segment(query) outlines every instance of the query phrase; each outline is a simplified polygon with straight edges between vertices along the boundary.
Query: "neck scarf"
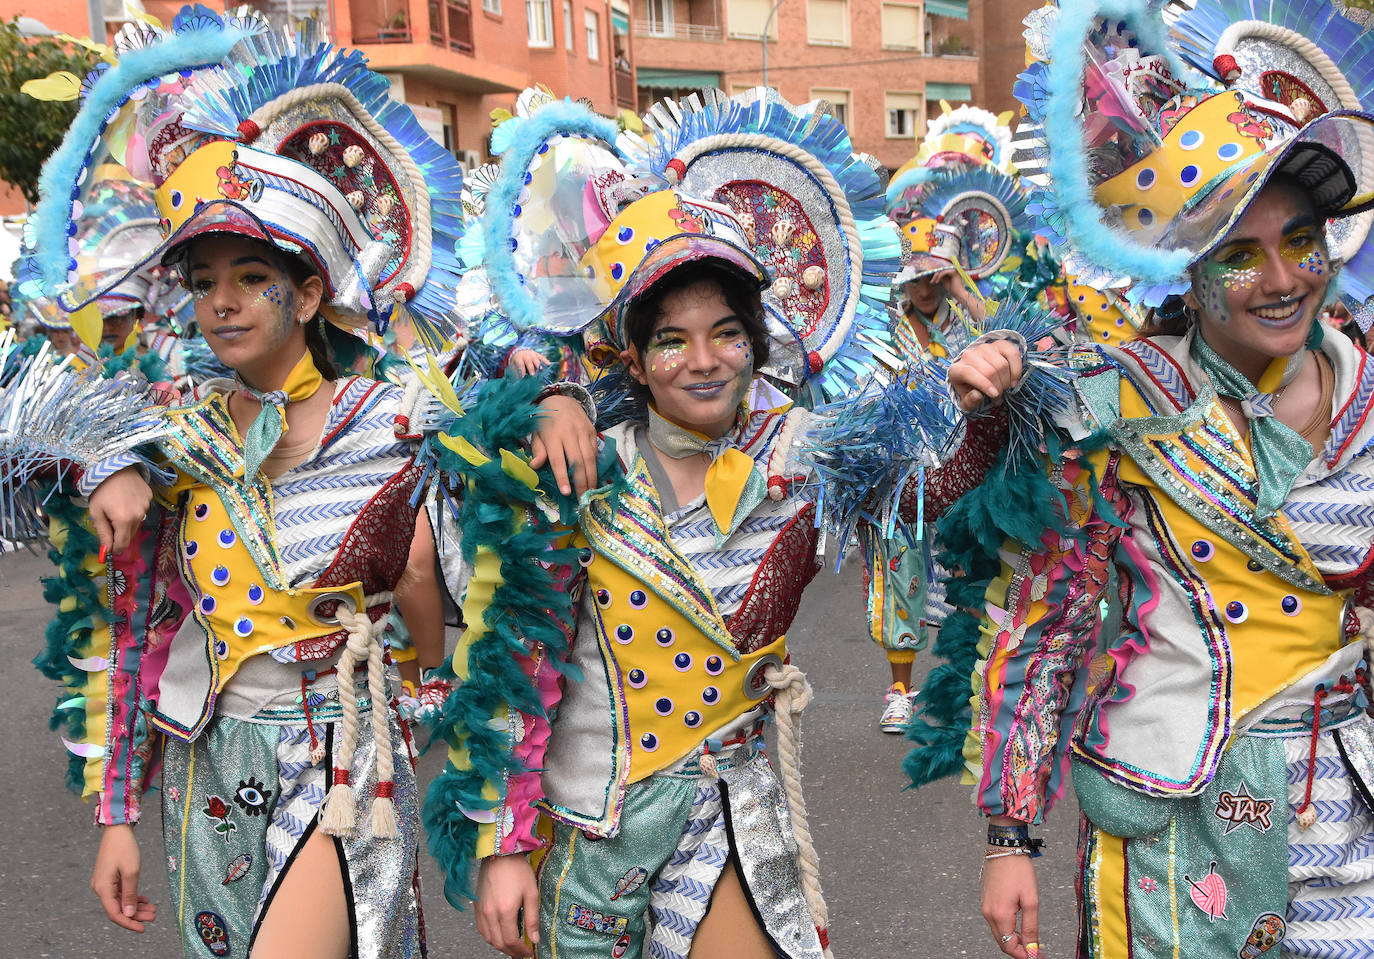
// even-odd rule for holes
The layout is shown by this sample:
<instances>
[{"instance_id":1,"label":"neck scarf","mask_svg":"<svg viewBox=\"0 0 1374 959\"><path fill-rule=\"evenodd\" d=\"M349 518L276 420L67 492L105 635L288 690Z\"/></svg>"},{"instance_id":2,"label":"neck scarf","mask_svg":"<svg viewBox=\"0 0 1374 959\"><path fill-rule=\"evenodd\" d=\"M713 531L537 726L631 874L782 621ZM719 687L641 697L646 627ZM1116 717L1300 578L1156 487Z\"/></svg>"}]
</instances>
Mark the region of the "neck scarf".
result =
<instances>
[{"instance_id":1,"label":"neck scarf","mask_svg":"<svg viewBox=\"0 0 1374 959\"><path fill-rule=\"evenodd\" d=\"M723 437L713 439L675 424L661 416L651 404L649 408L648 434L654 447L668 457L680 460L703 452L712 458L705 480L707 506L716 526L716 545L720 546L734 530L763 500L767 492L767 479L751 457L736 447L740 423Z\"/></svg>"},{"instance_id":2,"label":"neck scarf","mask_svg":"<svg viewBox=\"0 0 1374 959\"><path fill-rule=\"evenodd\" d=\"M1256 385L1214 351L1199 332L1194 335L1191 351L1192 358L1209 378L1219 395L1238 401L1250 425L1250 446L1258 480L1256 518L1263 520L1272 516L1288 497L1298 477L1312 460L1313 450L1307 440L1275 417L1274 407L1281 390L1296 376L1305 358L1306 349L1290 357L1273 359Z\"/></svg>"},{"instance_id":3,"label":"neck scarf","mask_svg":"<svg viewBox=\"0 0 1374 959\"><path fill-rule=\"evenodd\" d=\"M264 461L287 431L285 407L288 403L301 401L313 395L322 385L323 377L314 364L308 349L290 372L281 390L259 391L239 381L240 388L248 395L259 401L262 408L244 436L244 482L247 486L254 481Z\"/></svg>"}]
</instances>

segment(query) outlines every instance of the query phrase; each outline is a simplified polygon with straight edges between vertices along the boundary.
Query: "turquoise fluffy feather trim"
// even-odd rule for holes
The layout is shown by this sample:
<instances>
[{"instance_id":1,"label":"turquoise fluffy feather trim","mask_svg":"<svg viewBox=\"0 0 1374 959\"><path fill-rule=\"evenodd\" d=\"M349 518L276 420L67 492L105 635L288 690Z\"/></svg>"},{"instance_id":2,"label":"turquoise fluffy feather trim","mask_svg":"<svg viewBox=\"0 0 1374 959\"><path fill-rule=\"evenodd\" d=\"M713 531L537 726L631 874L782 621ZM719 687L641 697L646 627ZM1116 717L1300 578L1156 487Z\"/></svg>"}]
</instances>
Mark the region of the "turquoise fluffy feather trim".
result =
<instances>
[{"instance_id":1,"label":"turquoise fluffy feather trim","mask_svg":"<svg viewBox=\"0 0 1374 959\"><path fill-rule=\"evenodd\" d=\"M541 510L541 503L556 502L563 525L575 522L575 506L569 498L550 499L504 472L498 450L519 448L534 426L540 379L509 377L485 383L467 407L468 412L448 426L448 435L462 438L494 457L478 466L431 439L427 450L440 470L462 479L464 492L458 511L464 559L472 562L480 546L500 555L500 580L482 617L486 633L465 648L466 662L457 664L466 677L447 699L433 727L434 736L468 752L469 766L460 770L450 762L427 790L423 813L429 849L445 873L445 898L456 907L473 895L470 877L479 825L464 813L492 808L492 801L482 795L485 785L500 790L504 777L515 772L506 727L492 728L492 717L504 706L547 719L538 694L517 659L539 644L572 682L580 678L565 660L576 617L570 598L548 566L576 565L576 551L553 549L558 532ZM599 476L615 477L618 462L609 444L599 457ZM541 477L541 488L557 489L547 473Z\"/></svg>"},{"instance_id":2,"label":"turquoise fluffy feather trim","mask_svg":"<svg viewBox=\"0 0 1374 959\"><path fill-rule=\"evenodd\" d=\"M104 148L102 137L109 122L139 90L156 86L163 76L219 62L253 29L248 24L225 23L220 14L198 5L177 15L176 33L160 43L124 52L117 63L102 72L84 96L81 109L60 146L45 164L39 180L40 199L32 218L33 268L41 287L31 295L56 296L69 281L76 278L68 244L68 228L73 218L73 196L78 193L82 178Z\"/></svg>"},{"instance_id":3,"label":"turquoise fluffy feather trim","mask_svg":"<svg viewBox=\"0 0 1374 959\"><path fill-rule=\"evenodd\" d=\"M512 118L501 125L518 124L501 156L500 173L487 194L482 222L484 266L493 292L508 320L521 330L539 328L544 317L543 306L525 287L516 265L511 244L519 195L526 185L529 165L536 155L544 151L548 140L556 136L585 136L605 141L609 150L617 135L618 128L615 122L598 115L582 104L564 100L545 104L528 117Z\"/></svg>"}]
</instances>

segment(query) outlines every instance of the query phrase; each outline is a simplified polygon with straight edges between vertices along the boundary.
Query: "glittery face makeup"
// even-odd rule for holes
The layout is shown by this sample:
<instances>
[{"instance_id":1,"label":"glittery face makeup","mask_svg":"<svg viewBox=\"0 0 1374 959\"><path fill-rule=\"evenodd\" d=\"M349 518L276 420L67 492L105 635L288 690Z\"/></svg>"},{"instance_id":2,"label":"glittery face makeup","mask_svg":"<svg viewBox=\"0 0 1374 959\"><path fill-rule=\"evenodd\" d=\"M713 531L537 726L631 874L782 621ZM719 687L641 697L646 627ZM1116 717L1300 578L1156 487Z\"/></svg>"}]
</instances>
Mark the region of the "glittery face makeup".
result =
<instances>
[{"instance_id":1,"label":"glittery face makeup","mask_svg":"<svg viewBox=\"0 0 1374 959\"><path fill-rule=\"evenodd\" d=\"M1332 273L1321 218L1314 213L1310 197L1295 184L1281 180L1266 186L1225 239L1193 269L1192 295L1200 315L1202 336L1221 356L1254 381L1274 358L1290 356L1303 347L1312 322L1322 306Z\"/></svg>"},{"instance_id":2,"label":"glittery face makeup","mask_svg":"<svg viewBox=\"0 0 1374 959\"><path fill-rule=\"evenodd\" d=\"M736 316L714 283L704 283L678 290L664 298L658 322L644 351L638 377L649 388L659 414L681 426L713 436L720 436L733 425L737 410L747 394L753 377L754 354L745 323Z\"/></svg>"},{"instance_id":3,"label":"glittery face makeup","mask_svg":"<svg viewBox=\"0 0 1374 959\"><path fill-rule=\"evenodd\" d=\"M282 364L288 373L305 348L303 331L295 322L297 291L278 266L275 253L263 243L238 237L220 236L194 240L185 268L194 301L197 321L212 350L220 359L250 382L273 382Z\"/></svg>"}]
</instances>

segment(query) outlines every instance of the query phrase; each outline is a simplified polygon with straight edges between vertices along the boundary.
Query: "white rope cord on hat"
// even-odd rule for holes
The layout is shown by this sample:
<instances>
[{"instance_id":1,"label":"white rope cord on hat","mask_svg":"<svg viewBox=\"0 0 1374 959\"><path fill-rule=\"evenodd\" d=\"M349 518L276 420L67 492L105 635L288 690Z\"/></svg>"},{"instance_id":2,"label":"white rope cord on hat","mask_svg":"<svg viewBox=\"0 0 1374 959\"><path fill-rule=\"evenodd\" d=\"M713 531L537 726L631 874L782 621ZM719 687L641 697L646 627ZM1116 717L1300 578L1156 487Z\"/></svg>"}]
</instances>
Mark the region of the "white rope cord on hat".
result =
<instances>
[{"instance_id":1,"label":"white rope cord on hat","mask_svg":"<svg viewBox=\"0 0 1374 959\"><path fill-rule=\"evenodd\" d=\"M1231 24L1222 34L1214 47L1218 54L1233 54L1239 40L1252 37L1258 39L1276 41L1292 48L1311 64L1334 91L1342 108L1360 110L1362 105L1348 82L1328 54L1312 41L1290 29L1260 20L1247 20Z\"/></svg>"},{"instance_id":2,"label":"white rope cord on hat","mask_svg":"<svg viewBox=\"0 0 1374 959\"><path fill-rule=\"evenodd\" d=\"M687 166L702 154L725 148L751 148L779 154L797 163L820 182L834 205L846 243L850 266L862 266L862 245L847 197L829 169L813 155L801 147L779 138L750 133L713 134L691 144L673 157ZM828 360L847 335L857 303L861 294L862 275L851 278L847 297L834 333L828 340L825 351L817 350L823 361Z\"/></svg>"},{"instance_id":3,"label":"white rope cord on hat","mask_svg":"<svg viewBox=\"0 0 1374 959\"><path fill-rule=\"evenodd\" d=\"M764 678L775 692L775 717L780 765L784 789L787 797L792 828L798 848L798 863L803 895L818 931L828 929L828 910L820 886L818 858L807 822L805 804L801 789L799 715L812 699L812 690L804 674L796 665L788 663L781 666L769 665L764 673ZM825 959L833 959L830 948L826 946L824 950Z\"/></svg>"},{"instance_id":4,"label":"white rope cord on hat","mask_svg":"<svg viewBox=\"0 0 1374 959\"><path fill-rule=\"evenodd\" d=\"M418 290L431 267L431 216L428 190L423 174L406 149L374 118L346 86L335 83L317 83L294 89L276 98L256 111L248 118L261 129L265 128L280 114L302 103L331 95L343 101L362 123L369 133L395 156L411 183L415 196L412 237L425 238L425 242L412 242L409 254L415 271L407 271L413 278L411 285ZM398 276L391 281L393 288L402 277Z\"/></svg>"},{"instance_id":5,"label":"white rope cord on hat","mask_svg":"<svg viewBox=\"0 0 1374 959\"><path fill-rule=\"evenodd\" d=\"M367 608L391 602L390 592L368 596L359 611L340 604L335 616L347 634L347 640L336 668L341 710L339 745L335 754L333 768L343 778L331 784L320 822L321 831L334 836L353 836L356 830L355 797L351 778L358 733L358 701L353 672L359 663L366 663L373 735L376 752L377 778L379 785L393 782L394 760L388 716L382 644L379 637L383 627L369 618ZM393 798L380 792L372 802L369 826L373 837L392 839L399 838Z\"/></svg>"}]
</instances>

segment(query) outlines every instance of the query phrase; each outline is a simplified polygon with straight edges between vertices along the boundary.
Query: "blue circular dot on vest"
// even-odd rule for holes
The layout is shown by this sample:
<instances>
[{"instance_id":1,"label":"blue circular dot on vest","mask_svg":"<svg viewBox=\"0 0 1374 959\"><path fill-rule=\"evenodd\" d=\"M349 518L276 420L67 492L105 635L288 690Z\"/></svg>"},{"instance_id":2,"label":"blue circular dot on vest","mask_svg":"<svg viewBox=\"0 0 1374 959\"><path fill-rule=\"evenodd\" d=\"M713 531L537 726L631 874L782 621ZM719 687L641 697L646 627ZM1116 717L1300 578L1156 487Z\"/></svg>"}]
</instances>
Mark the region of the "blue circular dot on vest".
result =
<instances>
[{"instance_id":1,"label":"blue circular dot on vest","mask_svg":"<svg viewBox=\"0 0 1374 959\"><path fill-rule=\"evenodd\" d=\"M212 614L217 607L217 602L213 596L205 595L200 598L199 607L201 612L206 615Z\"/></svg>"},{"instance_id":2,"label":"blue circular dot on vest","mask_svg":"<svg viewBox=\"0 0 1374 959\"><path fill-rule=\"evenodd\" d=\"M1152 225L1154 218L1153 211L1146 207L1139 207L1137 211L1137 219L1141 226L1146 227Z\"/></svg>"},{"instance_id":3,"label":"blue circular dot on vest","mask_svg":"<svg viewBox=\"0 0 1374 959\"><path fill-rule=\"evenodd\" d=\"M643 687L647 682L647 675L643 669L639 668L635 668L630 670L627 676L627 680L632 687L637 689Z\"/></svg>"},{"instance_id":4,"label":"blue circular dot on vest","mask_svg":"<svg viewBox=\"0 0 1374 959\"><path fill-rule=\"evenodd\" d=\"M637 610L642 610L647 606L648 598L645 591L636 589L631 591L628 598L630 606Z\"/></svg>"},{"instance_id":5,"label":"blue circular dot on vest","mask_svg":"<svg viewBox=\"0 0 1374 959\"><path fill-rule=\"evenodd\" d=\"M588 567L592 564L595 554L590 548L580 550L578 556L579 565L584 568Z\"/></svg>"},{"instance_id":6,"label":"blue circular dot on vest","mask_svg":"<svg viewBox=\"0 0 1374 959\"><path fill-rule=\"evenodd\" d=\"M626 644L632 641L634 636L634 630L629 624L620 624L615 631L615 637L616 641L622 644Z\"/></svg>"},{"instance_id":7,"label":"blue circular dot on vest","mask_svg":"<svg viewBox=\"0 0 1374 959\"><path fill-rule=\"evenodd\" d=\"M610 274L613 279L618 281L624 276L624 264L617 262L611 265L610 270Z\"/></svg>"},{"instance_id":8,"label":"blue circular dot on vest","mask_svg":"<svg viewBox=\"0 0 1374 959\"><path fill-rule=\"evenodd\" d=\"M1190 548L1191 555L1197 560L1204 562L1209 561L1215 556L1215 546L1209 541L1200 539L1193 542Z\"/></svg>"},{"instance_id":9,"label":"blue circular dot on vest","mask_svg":"<svg viewBox=\"0 0 1374 959\"><path fill-rule=\"evenodd\" d=\"M585 276L590 279L595 277L596 272L594 267L590 265L586 265L583 269Z\"/></svg>"},{"instance_id":10,"label":"blue circular dot on vest","mask_svg":"<svg viewBox=\"0 0 1374 959\"><path fill-rule=\"evenodd\" d=\"M199 521L205 520L209 514L209 505L204 503L195 505L193 512L194 518Z\"/></svg>"},{"instance_id":11,"label":"blue circular dot on vest","mask_svg":"<svg viewBox=\"0 0 1374 959\"><path fill-rule=\"evenodd\" d=\"M1148 190L1153 186L1156 180L1156 174L1154 169L1147 167L1137 172L1136 183L1137 188L1141 190Z\"/></svg>"},{"instance_id":12,"label":"blue circular dot on vest","mask_svg":"<svg viewBox=\"0 0 1374 959\"><path fill-rule=\"evenodd\" d=\"M211 571L211 581L217 586L223 587L229 583L230 579L230 574L228 569L222 565L218 565Z\"/></svg>"},{"instance_id":13,"label":"blue circular dot on vest","mask_svg":"<svg viewBox=\"0 0 1374 959\"><path fill-rule=\"evenodd\" d=\"M1246 565L1247 569L1252 572L1262 572L1263 570L1262 565L1253 559L1248 559Z\"/></svg>"},{"instance_id":14,"label":"blue circular dot on vest","mask_svg":"<svg viewBox=\"0 0 1374 959\"><path fill-rule=\"evenodd\" d=\"M675 642L675 632L670 628L665 627L659 629L655 635L655 639L658 644L665 647L670 646Z\"/></svg>"},{"instance_id":15,"label":"blue circular dot on vest","mask_svg":"<svg viewBox=\"0 0 1374 959\"><path fill-rule=\"evenodd\" d=\"M1238 600L1227 603L1225 610L1226 617L1230 622L1238 624L1245 622L1248 617L1248 610L1244 603Z\"/></svg>"},{"instance_id":16,"label":"blue circular dot on vest","mask_svg":"<svg viewBox=\"0 0 1374 959\"><path fill-rule=\"evenodd\" d=\"M256 606L261 604L266 596L263 589L259 584L251 584L247 591L247 598L249 603Z\"/></svg>"},{"instance_id":17,"label":"blue circular dot on vest","mask_svg":"<svg viewBox=\"0 0 1374 959\"><path fill-rule=\"evenodd\" d=\"M1231 197L1235 193L1234 189L1228 189L1218 196L1217 202L1223 202Z\"/></svg>"},{"instance_id":18,"label":"blue circular dot on vest","mask_svg":"<svg viewBox=\"0 0 1374 959\"><path fill-rule=\"evenodd\" d=\"M217 542L221 547L228 548L234 544L235 540L235 533L231 530L226 529L220 531L217 536Z\"/></svg>"},{"instance_id":19,"label":"blue circular dot on vest","mask_svg":"<svg viewBox=\"0 0 1374 959\"><path fill-rule=\"evenodd\" d=\"M716 655L711 655L706 658L704 665L705 671L710 675L719 675L723 670L723 661L721 657Z\"/></svg>"},{"instance_id":20,"label":"blue circular dot on vest","mask_svg":"<svg viewBox=\"0 0 1374 959\"><path fill-rule=\"evenodd\" d=\"M1186 131L1182 134L1179 140L1180 147L1185 150L1194 150L1201 146L1205 139L1203 133L1199 130L1194 129Z\"/></svg>"},{"instance_id":21,"label":"blue circular dot on vest","mask_svg":"<svg viewBox=\"0 0 1374 959\"><path fill-rule=\"evenodd\" d=\"M235 634L242 638L249 636L253 630L253 625L252 620L245 616L238 618L235 622L233 627Z\"/></svg>"},{"instance_id":22,"label":"blue circular dot on vest","mask_svg":"<svg viewBox=\"0 0 1374 959\"><path fill-rule=\"evenodd\" d=\"M214 647L217 658L222 659L226 658L228 654L228 645L224 640L220 639L215 641Z\"/></svg>"},{"instance_id":23,"label":"blue circular dot on vest","mask_svg":"<svg viewBox=\"0 0 1374 959\"><path fill-rule=\"evenodd\" d=\"M611 594L606 588L599 588L596 592L596 599L598 604L604 608L610 605L611 601Z\"/></svg>"},{"instance_id":24,"label":"blue circular dot on vest","mask_svg":"<svg viewBox=\"0 0 1374 959\"><path fill-rule=\"evenodd\" d=\"M679 671L686 671L690 669L693 664L693 658L690 653L684 652L679 652L674 657L673 663L675 668Z\"/></svg>"},{"instance_id":25,"label":"blue circular dot on vest","mask_svg":"<svg viewBox=\"0 0 1374 959\"><path fill-rule=\"evenodd\" d=\"M1242 145L1238 143L1231 142L1225 143L1218 147L1217 152L1217 157L1223 161L1231 161L1240 157L1243 151Z\"/></svg>"},{"instance_id":26,"label":"blue circular dot on vest","mask_svg":"<svg viewBox=\"0 0 1374 959\"><path fill-rule=\"evenodd\" d=\"M1260 173L1259 171L1254 171L1249 174L1246 178L1245 183L1248 184L1254 183L1259 177Z\"/></svg>"},{"instance_id":27,"label":"blue circular dot on vest","mask_svg":"<svg viewBox=\"0 0 1374 959\"><path fill-rule=\"evenodd\" d=\"M655 238L651 238L644 243L646 253L655 249L662 241L656 238Z\"/></svg>"},{"instance_id":28,"label":"blue circular dot on vest","mask_svg":"<svg viewBox=\"0 0 1374 959\"><path fill-rule=\"evenodd\" d=\"M181 207L183 200L183 195L181 191L177 190L171 190L169 193L169 198L173 209L178 209Z\"/></svg>"},{"instance_id":29,"label":"blue circular dot on vest","mask_svg":"<svg viewBox=\"0 0 1374 959\"><path fill-rule=\"evenodd\" d=\"M1300 598L1295 595L1290 594L1284 596L1281 601L1281 608L1284 614L1288 616L1295 616L1302 610L1302 604Z\"/></svg>"},{"instance_id":30,"label":"blue circular dot on vest","mask_svg":"<svg viewBox=\"0 0 1374 959\"><path fill-rule=\"evenodd\" d=\"M671 714L674 708L673 701L667 697L658 697L654 703L654 709L657 714L664 716Z\"/></svg>"},{"instance_id":31,"label":"blue circular dot on vest","mask_svg":"<svg viewBox=\"0 0 1374 959\"><path fill-rule=\"evenodd\" d=\"M720 695L719 688L712 686L708 686L703 689L701 697L703 702L707 705L713 705L719 701Z\"/></svg>"},{"instance_id":32,"label":"blue circular dot on vest","mask_svg":"<svg viewBox=\"0 0 1374 959\"><path fill-rule=\"evenodd\" d=\"M659 745L658 737L652 733L647 732L642 734L639 740L639 744L644 751L649 752L655 751Z\"/></svg>"},{"instance_id":33,"label":"blue circular dot on vest","mask_svg":"<svg viewBox=\"0 0 1374 959\"><path fill-rule=\"evenodd\" d=\"M700 713L694 710L690 710L685 713L683 717L683 724L689 728L695 728L700 725L702 718Z\"/></svg>"},{"instance_id":34,"label":"blue circular dot on vest","mask_svg":"<svg viewBox=\"0 0 1374 959\"><path fill-rule=\"evenodd\" d=\"M627 225L621 227L617 230L616 237L617 242L621 244L627 244L632 241L635 235L634 229Z\"/></svg>"},{"instance_id":35,"label":"blue circular dot on vest","mask_svg":"<svg viewBox=\"0 0 1374 959\"><path fill-rule=\"evenodd\" d=\"M1200 170L1196 165L1190 164L1183 167L1179 176L1181 185L1190 186L1197 182L1200 176Z\"/></svg>"},{"instance_id":36,"label":"blue circular dot on vest","mask_svg":"<svg viewBox=\"0 0 1374 959\"><path fill-rule=\"evenodd\" d=\"M1080 294L1077 298L1078 302L1082 303L1086 301L1086 294Z\"/></svg>"},{"instance_id":37,"label":"blue circular dot on vest","mask_svg":"<svg viewBox=\"0 0 1374 959\"><path fill-rule=\"evenodd\" d=\"M187 558L192 558L198 553L198 543L193 540L188 540L184 546L184 553Z\"/></svg>"}]
</instances>

